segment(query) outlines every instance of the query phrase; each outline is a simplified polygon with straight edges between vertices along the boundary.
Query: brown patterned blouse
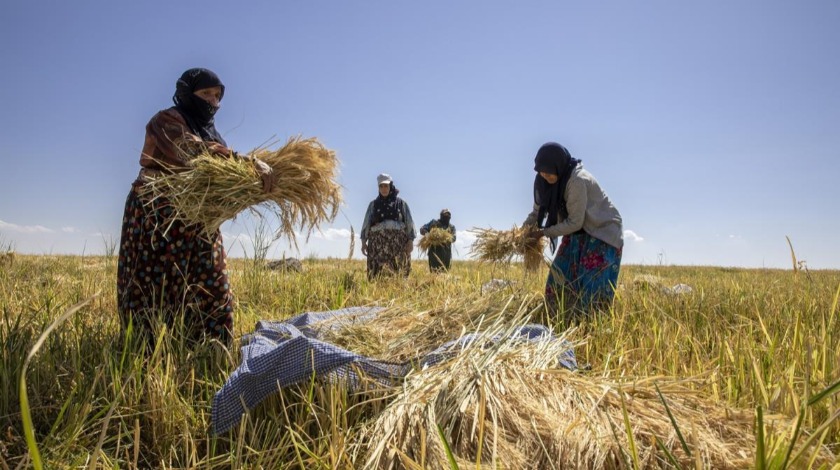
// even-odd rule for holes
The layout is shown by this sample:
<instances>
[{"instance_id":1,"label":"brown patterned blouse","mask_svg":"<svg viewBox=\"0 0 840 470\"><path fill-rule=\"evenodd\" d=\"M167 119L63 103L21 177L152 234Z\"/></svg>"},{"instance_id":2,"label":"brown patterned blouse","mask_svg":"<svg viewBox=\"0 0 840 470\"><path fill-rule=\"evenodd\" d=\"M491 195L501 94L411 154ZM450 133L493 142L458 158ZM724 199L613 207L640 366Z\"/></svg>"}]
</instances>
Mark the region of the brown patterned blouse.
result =
<instances>
[{"instance_id":1,"label":"brown patterned blouse","mask_svg":"<svg viewBox=\"0 0 840 470\"><path fill-rule=\"evenodd\" d=\"M173 106L154 115L147 125L144 145L140 158L140 164L143 169L176 171L189 167L188 162L185 156L194 155L206 150L224 156L229 156L233 152L223 144L212 141L205 141L191 130L182 116Z\"/></svg>"}]
</instances>

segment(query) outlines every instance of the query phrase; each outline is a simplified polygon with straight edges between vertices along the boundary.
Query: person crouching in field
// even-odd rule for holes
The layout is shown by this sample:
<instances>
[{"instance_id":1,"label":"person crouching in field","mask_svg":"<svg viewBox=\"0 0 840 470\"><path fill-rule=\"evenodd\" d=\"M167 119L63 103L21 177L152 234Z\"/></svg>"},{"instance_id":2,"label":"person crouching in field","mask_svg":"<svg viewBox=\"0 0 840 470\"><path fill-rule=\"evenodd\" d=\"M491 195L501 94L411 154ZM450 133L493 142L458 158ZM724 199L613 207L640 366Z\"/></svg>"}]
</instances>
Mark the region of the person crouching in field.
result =
<instances>
[{"instance_id":1,"label":"person crouching in field","mask_svg":"<svg viewBox=\"0 0 840 470\"><path fill-rule=\"evenodd\" d=\"M140 191L147 177L162 173L182 171L190 167L189 158L203 152L209 152L223 158L240 158L225 145L227 144L215 128L214 117L226 89L217 75L210 70L195 68L186 71L177 81L173 100L175 105L154 115L146 126L145 142L140 157L141 170L127 197L122 225L117 278L118 309L123 328L133 321L134 329L153 344L155 320L159 318L171 325L175 315L183 312L192 341L207 335L230 344L232 332L234 301L229 282L221 233L217 230L212 236L202 235L202 227L168 219L173 211L165 198L145 200ZM261 177L264 191L270 191L274 178L269 165L255 159L254 164Z\"/></svg>"},{"instance_id":2,"label":"person crouching in field","mask_svg":"<svg viewBox=\"0 0 840 470\"><path fill-rule=\"evenodd\" d=\"M415 227L408 204L398 197L399 191L388 174L382 173L377 178L379 195L368 205L361 231L361 251L367 258L367 275L371 280L386 272L399 273L406 277L411 273L410 255L413 248L413 241L415 237Z\"/></svg>"},{"instance_id":3,"label":"person crouching in field","mask_svg":"<svg viewBox=\"0 0 840 470\"><path fill-rule=\"evenodd\" d=\"M447 243L437 244L431 245L428 250L429 267L431 272L444 272L450 269L452 254L452 245L456 240L456 231L454 225L451 224L451 212L447 209L443 209L440 213L440 218L436 220L432 220L421 227L420 234L425 235L431 230L436 228L450 232L451 237L451 241Z\"/></svg>"},{"instance_id":4,"label":"person crouching in field","mask_svg":"<svg viewBox=\"0 0 840 470\"><path fill-rule=\"evenodd\" d=\"M524 222L524 226L537 226L538 230L531 231L527 236L538 238L545 236L550 237L554 249L556 237L563 236L562 241L549 271L545 289L546 300L552 313L557 313L558 303L562 298L565 304L567 321L571 321L595 308L608 308L612 302L619 272L623 245L622 219L618 211L594 177L582 167L580 160L572 158L567 149L559 144L551 142L543 145L538 151L535 158L534 207Z\"/></svg>"}]
</instances>

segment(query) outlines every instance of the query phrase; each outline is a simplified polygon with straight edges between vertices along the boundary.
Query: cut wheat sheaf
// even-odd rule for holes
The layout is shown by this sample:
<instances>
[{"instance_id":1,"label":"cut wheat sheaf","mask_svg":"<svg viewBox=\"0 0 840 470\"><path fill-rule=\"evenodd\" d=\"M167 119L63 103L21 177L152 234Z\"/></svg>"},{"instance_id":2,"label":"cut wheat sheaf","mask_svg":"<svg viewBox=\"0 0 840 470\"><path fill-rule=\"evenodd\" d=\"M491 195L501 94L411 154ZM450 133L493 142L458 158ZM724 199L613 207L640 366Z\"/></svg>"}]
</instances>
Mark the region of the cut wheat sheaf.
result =
<instances>
[{"instance_id":1,"label":"cut wheat sheaf","mask_svg":"<svg viewBox=\"0 0 840 470\"><path fill-rule=\"evenodd\" d=\"M280 223L277 235L286 237L296 244L295 227L300 226L307 235L323 223L334 220L342 199L340 185L336 182L338 163L335 153L313 138L292 137L284 146L276 150L259 148L249 154L263 161L271 167L275 176L275 183L270 193L263 192L263 184L252 160L240 158L227 158L205 152L191 158L189 170L148 177L142 191L148 204L159 198L167 199L173 211L172 218L200 225L206 234L212 234L225 222L245 210L261 208L263 215L267 212L276 216Z\"/></svg>"},{"instance_id":2,"label":"cut wheat sheaf","mask_svg":"<svg viewBox=\"0 0 840 470\"><path fill-rule=\"evenodd\" d=\"M453 242L453 236L449 231L438 227L433 227L419 241L418 245L422 252L427 252L432 246L445 246Z\"/></svg>"},{"instance_id":3,"label":"cut wheat sheaf","mask_svg":"<svg viewBox=\"0 0 840 470\"><path fill-rule=\"evenodd\" d=\"M480 228L474 228L470 231L477 237L472 246L472 256L480 262L509 262L516 256L522 256L524 265L527 270L536 270L543 262L544 238L535 239L525 236L534 228L513 226L511 230L500 230Z\"/></svg>"}]
</instances>

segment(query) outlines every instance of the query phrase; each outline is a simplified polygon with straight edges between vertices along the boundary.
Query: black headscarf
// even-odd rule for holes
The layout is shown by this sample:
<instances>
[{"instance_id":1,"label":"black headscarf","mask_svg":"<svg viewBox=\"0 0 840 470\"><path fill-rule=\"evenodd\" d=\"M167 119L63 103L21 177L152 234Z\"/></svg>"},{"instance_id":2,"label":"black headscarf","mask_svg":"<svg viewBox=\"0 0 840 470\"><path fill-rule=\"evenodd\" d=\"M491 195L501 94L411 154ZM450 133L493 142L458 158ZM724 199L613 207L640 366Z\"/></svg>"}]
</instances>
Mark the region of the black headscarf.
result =
<instances>
[{"instance_id":1,"label":"black headscarf","mask_svg":"<svg viewBox=\"0 0 840 470\"><path fill-rule=\"evenodd\" d=\"M580 160L572 158L568 150L563 146L557 143L549 142L540 147L536 155L534 168L537 173L534 184L534 202L539 206L538 221L540 228L549 227L559 222L558 215L563 219L569 217L565 199L565 190L573 169L578 166ZM554 184L549 184L538 172L543 172L558 175L558 181Z\"/></svg>"},{"instance_id":2,"label":"black headscarf","mask_svg":"<svg viewBox=\"0 0 840 470\"><path fill-rule=\"evenodd\" d=\"M390 190L388 195L384 197L380 193L374 201L374 204L371 225L375 225L385 220L391 220L400 221L402 217L400 217L402 206L397 196L400 191L394 186L393 182L390 182Z\"/></svg>"},{"instance_id":3,"label":"black headscarf","mask_svg":"<svg viewBox=\"0 0 840 470\"><path fill-rule=\"evenodd\" d=\"M176 83L176 89L173 99L176 108L184 118L191 130L206 141L214 141L226 145L224 140L215 128L214 116L218 108L194 94L195 91L216 86L221 86L221 97L224 97L224 85L216 74L208 69L200 68L193 68L184 72Z\"/></svg>"},{"instance_id":4,"label":"black headscarf","mask_svg":"<svg viewBox=\"0 0 840 470\"><path fill-rule=\"evenodd\" d=\"M441 226L445 228L449 226L451 218L451 213L447 210L445 209L441 211L439 220L440 226Z\"/></svg>"}]
</instances>

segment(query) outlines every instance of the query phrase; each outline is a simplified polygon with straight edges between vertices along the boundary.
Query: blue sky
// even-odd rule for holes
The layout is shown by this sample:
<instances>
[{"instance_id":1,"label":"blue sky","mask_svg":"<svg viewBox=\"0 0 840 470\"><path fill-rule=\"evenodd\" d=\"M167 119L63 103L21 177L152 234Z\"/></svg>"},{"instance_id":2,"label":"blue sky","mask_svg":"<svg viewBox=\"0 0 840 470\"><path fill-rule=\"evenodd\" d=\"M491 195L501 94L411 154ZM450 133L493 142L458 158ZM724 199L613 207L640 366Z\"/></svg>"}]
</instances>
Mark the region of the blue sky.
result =
<instances>
[{"instance_id":1,"label":"blue sky","mask_svg":"<svg viewBox=\"0 0 840 470\"><path fill-rule=\"evenodd\" d=\"M717 1L483 2L308 1L194 2L47 2L6 0L0 20L1 100L0 242L26 253L102 253L109 239L118 238L125 197L137 171L145 124L156 111L170 106L176 78L187 68L199 66L216 70L228 88L216 124L233 149L244 150L294 135L315 136L339 154L346 203L337 220L294 252L284 242L275 242L269 256L347 256L350 223L358 232L368 202L376 196L376 174L390 172L418 222L427 222L447 206L459 231L458 256L469 256L470 227L507 228L523 220L530 207L534 152L545 141L561 141L594 174L622 213L626 235L624 263L790 267L786 235L810 268L839 268L840 134L840 2ZM255 229L251 219L241 218L222 227L231 255L247 254Z\"/></svg>"}]
</instances>

